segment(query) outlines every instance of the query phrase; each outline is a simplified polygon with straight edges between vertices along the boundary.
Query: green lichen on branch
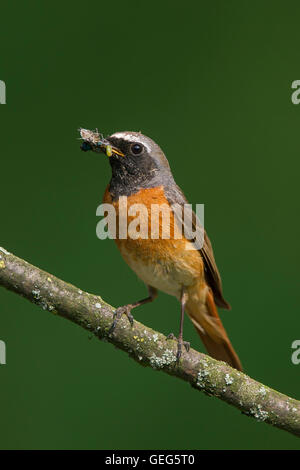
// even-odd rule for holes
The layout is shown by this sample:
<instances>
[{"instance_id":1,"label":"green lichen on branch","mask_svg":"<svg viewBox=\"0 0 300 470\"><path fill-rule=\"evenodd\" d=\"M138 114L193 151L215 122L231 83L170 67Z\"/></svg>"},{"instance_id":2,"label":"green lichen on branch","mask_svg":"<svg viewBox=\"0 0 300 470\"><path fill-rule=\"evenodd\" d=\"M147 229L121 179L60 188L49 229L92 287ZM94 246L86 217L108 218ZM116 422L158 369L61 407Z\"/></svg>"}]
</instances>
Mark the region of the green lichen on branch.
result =
<instances>
[{"instance_id":1,"label":"green lichen on branch","mask_svg":"<svg viewBox=\"0 0 300 470\"><path fill-rule=\"evenodd\" d=\"M182 379L191 384L194 388L207 394L218 398L239 409L245 414L259 421L267 423L300 437L300 402L276 391L256 381L226 364L192 349L188 353L184 350L179 365L176 361L177 342L168 338L135 320L132 328L126 318L121 318L117 325L113 334L109 333L115 309L100 297L83 291L7 252L4 248L0 248L0 285L22 296L46 311L63 317L79 325L92 333L98 338L109 342L128 353L132 358L142 365L151 367Z\"/></svg>"}]
</instances>

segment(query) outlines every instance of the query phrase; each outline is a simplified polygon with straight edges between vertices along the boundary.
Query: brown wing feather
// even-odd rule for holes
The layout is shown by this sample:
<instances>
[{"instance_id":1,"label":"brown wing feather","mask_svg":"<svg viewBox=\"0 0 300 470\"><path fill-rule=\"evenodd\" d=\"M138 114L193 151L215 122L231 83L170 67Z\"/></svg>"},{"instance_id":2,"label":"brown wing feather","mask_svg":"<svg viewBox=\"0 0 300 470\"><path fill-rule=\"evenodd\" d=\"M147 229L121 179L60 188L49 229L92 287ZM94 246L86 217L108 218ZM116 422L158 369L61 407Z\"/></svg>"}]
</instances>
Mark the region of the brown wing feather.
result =
<instances>
[{"instance_id":1,"label":"brown wing feather","mask_svg":"<svg viewBox=\"0 0 300 470\"><path fill-rule=\"evenodd\" d=\"M204 232L204 242L203 246L199 251L202 257L204 263L205 269L205 275L206 281L213 293L214 299L217 306L227 309L231 309L230 305L223 296L222 284L221 277L216 264L211 243L208 237L206 232ZM166 196L170 204L179 204L182 206L188 202L184 194L180 188L176 184L166 187L165 185L164 189ZM196 216L193 211L193 231L196 227Z\"/></svg>"},{"instance_id":2,"label":"brown wing feather","mask_svg":"<svg viewBox=\"0 0 300 470\"><path fill-rule=\"evenodd\" d=\"M223 296L222 285L221 277L216 264L211 243L208 237L206 231L204 234L204 242L203 247L199 250L204 262L205 268L205 275L207 283L211 288L213 293L215 302L218 306L229 310L231 307L229 303L225 300Z\"/></svg>"}]
</instances>

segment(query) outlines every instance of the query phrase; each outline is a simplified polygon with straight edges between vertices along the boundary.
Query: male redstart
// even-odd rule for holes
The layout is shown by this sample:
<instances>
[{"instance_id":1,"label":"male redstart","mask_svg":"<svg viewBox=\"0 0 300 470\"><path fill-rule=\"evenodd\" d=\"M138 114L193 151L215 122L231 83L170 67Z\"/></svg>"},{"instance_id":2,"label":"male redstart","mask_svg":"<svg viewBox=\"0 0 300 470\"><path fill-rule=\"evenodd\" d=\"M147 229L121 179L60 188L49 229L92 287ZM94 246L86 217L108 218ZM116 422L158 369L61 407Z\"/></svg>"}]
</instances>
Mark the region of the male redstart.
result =
<instances>
[{"instance_id":1,"label":"male redstart","mask_svg":"<svg viewBox=\"0 0 300 470\"><path fill-rule=\"evenodd\" d=\"M212 357L226 362L238 370L243 370L240 361L232 346L220 319L216 306L228 309L231 307L223 297L221 278L215 261L211 243L205 231L203 245L198 249L188 249L193 241L183 235L180 239L174 227L179 227L173 209L174 205L184 207L187 203L185 196L174 180L168 161L160 147L151 139L137 132L118 132L104 139L98 132L79 129L83 140L81 148L86 151L91 150L104 153L108 156L112 171L112 176L104 195L103 202L112 204L116 211L117 225L121 222L120 198L126 196L127 204L126 223L128 227L133 217L127 213L134 204L143 204L150 212L153 205L167 205L170 209L171 237L165 238L160 227L158 238L151 237L151 227L149 227L149 236L142 238L122 237L116 236L116 243L125 261L143 282L148 286L149 296L142 300L120 307L116 310L111 330L112 333L119 318L124 314L133 322L132 309L156 299L158 289L174 296L180 301L181 307L177 360L181 357L183 344L189 350L189 343L183 342L183 328L184 312L187 312L208 352ZM162 217L158 217L159 223L162 224Z\"/></svg>"}]
</instances>

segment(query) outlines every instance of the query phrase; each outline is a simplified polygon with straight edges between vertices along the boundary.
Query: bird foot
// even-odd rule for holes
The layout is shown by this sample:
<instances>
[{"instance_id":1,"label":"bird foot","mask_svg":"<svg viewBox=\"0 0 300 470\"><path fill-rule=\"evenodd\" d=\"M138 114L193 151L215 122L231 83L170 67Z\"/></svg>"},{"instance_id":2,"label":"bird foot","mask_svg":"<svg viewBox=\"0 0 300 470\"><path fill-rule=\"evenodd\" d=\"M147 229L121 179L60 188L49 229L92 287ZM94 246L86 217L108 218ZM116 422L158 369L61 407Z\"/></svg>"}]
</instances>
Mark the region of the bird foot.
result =
<instances>
[{"instance_id":1,"label":"bird foot","mask_svg":"<svg viewBox=\"0 0 300 470\"><path fill-rule=\"evenodd\" d=\"M131 326L132 328L134 321L134 319L131 313L132 308L133 308L131 304L129 304L127 305L118 307L115 311L113 315L113 322L109 330L108 334L112 334L114 331L117 324L119 320L122 316L124 314L126 315Z\"/></svg>"},{"instance_id":2,"label":"bird foot","mask_svg":"<svg viewBox=\"0 0 300 470\"><path fill-rule=\"evenodd\" d=\"M167 336L167 340L170 339L177 340L178 346L176 358L176 361L178 364L182 354L182 347L183 345L188 353L190 349L190 343L186 341L183 341L183 339L179 337L180 338L174 337L176 336L172 333L171 333Z\"/></svg>"}]
</instances>

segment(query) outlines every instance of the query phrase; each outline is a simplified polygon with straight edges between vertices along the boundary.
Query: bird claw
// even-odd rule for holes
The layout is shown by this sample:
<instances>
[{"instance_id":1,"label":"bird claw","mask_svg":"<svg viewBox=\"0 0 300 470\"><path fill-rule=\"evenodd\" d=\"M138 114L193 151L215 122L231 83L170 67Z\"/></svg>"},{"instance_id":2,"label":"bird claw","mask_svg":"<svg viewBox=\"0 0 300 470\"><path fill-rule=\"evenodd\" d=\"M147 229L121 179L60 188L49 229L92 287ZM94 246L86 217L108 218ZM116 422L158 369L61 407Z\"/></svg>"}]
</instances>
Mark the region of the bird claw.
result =
<instances>
[{"instance_id":1,"label":"bird claw","mask_svg":"<svg viewBox=\"0 0 300 470\"><path fill-rule=\"evenodd\" d=\"M190 348L190 343L186 341L183 341L182 338L177 338L173 333L169 333L171 334L167 335L167 339L177 340L178 346L176 358L176 361L178 364L182 354L182 345L184 346L187 352L189 352Z\"/></svg>"},{"instance_id":2,"label":"bird claw","mask_svg":"<svg viewBox=\"0 0 300 470\"><path fill-rule=\"evenodd\" d=\"M130 323L131 327L133 327L134 319L132 314L131 313L132 306L130 305L124 305L126 306L121 306L116 309L113 315L113 322L110 328L108 333L109 335L113 333L118 322L122 316L124 313L128 319L129 323Z\"/></svg>"}]
</instances>

